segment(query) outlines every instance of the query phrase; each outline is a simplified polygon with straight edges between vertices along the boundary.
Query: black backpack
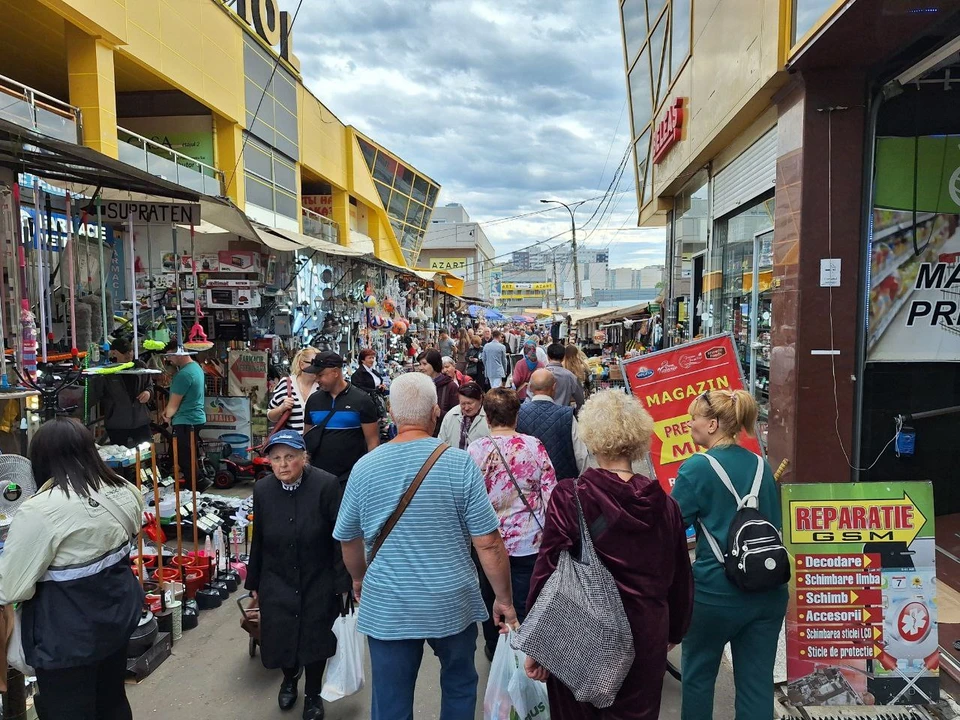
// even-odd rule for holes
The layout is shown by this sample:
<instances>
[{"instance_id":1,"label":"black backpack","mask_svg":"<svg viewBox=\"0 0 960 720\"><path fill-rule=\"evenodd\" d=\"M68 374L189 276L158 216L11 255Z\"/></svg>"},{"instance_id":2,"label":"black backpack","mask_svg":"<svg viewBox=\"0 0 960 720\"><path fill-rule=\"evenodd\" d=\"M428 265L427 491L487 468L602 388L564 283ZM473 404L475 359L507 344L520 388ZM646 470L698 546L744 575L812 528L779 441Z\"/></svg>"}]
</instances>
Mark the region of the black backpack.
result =
<instances>
[{"instance_id":1,"label":"black backpack","mask_svg":"<svg viewBox=\"0 0 960 720\"><path fill-rule=\"evenodd\" d=\"M731 523L727 539L727 550L724 554L716 541L701 523L701 529L716 558L724 568L727 578L738 588L747 592L762 592L774 589L788 582L791 575L790 561L779 531L758 509L758 498L765 467L764 461L757 455L758 466L750 493L743 498L739 496L728 475L718 461L708 454L703 453L722 482L735 498L738 508Z\"/></svg>"}]
</instances>

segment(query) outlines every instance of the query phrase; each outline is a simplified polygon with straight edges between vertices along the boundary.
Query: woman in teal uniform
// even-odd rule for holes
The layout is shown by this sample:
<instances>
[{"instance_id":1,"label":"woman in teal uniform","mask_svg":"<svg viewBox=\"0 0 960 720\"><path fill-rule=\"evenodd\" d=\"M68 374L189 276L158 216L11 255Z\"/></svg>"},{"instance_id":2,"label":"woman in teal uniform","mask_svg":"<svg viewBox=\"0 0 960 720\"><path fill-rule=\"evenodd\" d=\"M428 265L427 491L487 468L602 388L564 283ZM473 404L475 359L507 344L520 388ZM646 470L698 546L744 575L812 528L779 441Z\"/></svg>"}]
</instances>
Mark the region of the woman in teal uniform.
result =
<instances>
[{"instance_id":1,"label":"woman in teal uniform","mask_svg":"<svg viewBox=\"0 0 960 720\"><path fill-rule=\"evenodd\" d=\"M769 720L773 715L774 692L773 673L779 636L786 608L788 594L786 585L767 592L751 593L742 591L730 582L703 534L704 527L723 547L738 505L705 456L695 455L685 462L679 472L672 495L678 503L685 523L697 527L698 537L694 567L694 606L692 622L682 644L682 720L708 720L713 717L715 684L725 645L730 642L733 657L737 720ZM692 439L724 468L741 498L749 493L757 470L757 455L737 444L743 430L752 436L758 416L758 406L748 391L707 391L690 405ZM782 523L778 490L770 467L764 461L764 471L758 498L760 512L781 531Z\"/></svg>"}]
</instances>

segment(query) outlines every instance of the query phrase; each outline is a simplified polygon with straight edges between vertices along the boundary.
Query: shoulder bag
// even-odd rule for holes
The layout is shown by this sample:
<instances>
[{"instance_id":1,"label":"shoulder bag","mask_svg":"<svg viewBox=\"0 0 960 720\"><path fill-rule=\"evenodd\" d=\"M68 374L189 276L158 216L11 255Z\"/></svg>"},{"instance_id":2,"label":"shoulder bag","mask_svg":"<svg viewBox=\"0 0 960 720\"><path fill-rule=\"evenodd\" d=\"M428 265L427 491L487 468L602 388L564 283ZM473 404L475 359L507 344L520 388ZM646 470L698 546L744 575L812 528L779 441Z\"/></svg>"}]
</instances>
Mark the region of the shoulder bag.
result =
<instances>
[{"instance_id":1,"label":"shoulder bag","mask_svg":"<svg viewBox=\"0 0 960 720\"><path fill-rule=\"evenodd\" d=\"M292 412L291 410L286 410L281 415L279 419L274 426L270 434L270 437L277 432L284 428L290 417ZM292 397L292 386L295 381L294 376L287 376L286 381L287 381L286 388L287 389L286 398ZM304 414L306 411L305 406L304 408Z\"/></svg>"},{"instance_id":2,"label":"shoulder bag","mask_svg":"<svg viewBox=\"0 0 960 720\"><path fill-rule=\"evenodd\" d=\"M524 505L533 517L542 532L544 530L543 526L532 507L524 495L517 480L512 472L506 459L499 447L494 438L490 439L494 447L501 460L506 471L518 493L519 496ZM541 506L543 505L542 500L542 492L541 495Z\"/></svg>"},{"instance_id":3,"label":"shoulder bag","mask_svg":"<svg viewBox=\"0 0 960 720\"><path fill-rule=\"evenodd\" d=\"M633 635L615 579L598 558L585 520L574 480L574 500L578 515L581 543L580 557L575 559L568 549L560 553L556 569L546 582L537 600L511 642L512 647L532 657L569 689L577 700L601 709L612 706L635 658Z\"/></svg>"},{"instance_id":4,"label":"shoulder bag","mask_svg":"<svg viewBox=\"0 0 960 720\"><path fill-rule=\"evenodd\" d=\"M383 544L409 505L426 476L443 453L450 448L448 444L440 443L427 459L400 500L397 507L384 524L373 546L367 563L368 567L372 564Z\"/></svg>"}]
</instances>

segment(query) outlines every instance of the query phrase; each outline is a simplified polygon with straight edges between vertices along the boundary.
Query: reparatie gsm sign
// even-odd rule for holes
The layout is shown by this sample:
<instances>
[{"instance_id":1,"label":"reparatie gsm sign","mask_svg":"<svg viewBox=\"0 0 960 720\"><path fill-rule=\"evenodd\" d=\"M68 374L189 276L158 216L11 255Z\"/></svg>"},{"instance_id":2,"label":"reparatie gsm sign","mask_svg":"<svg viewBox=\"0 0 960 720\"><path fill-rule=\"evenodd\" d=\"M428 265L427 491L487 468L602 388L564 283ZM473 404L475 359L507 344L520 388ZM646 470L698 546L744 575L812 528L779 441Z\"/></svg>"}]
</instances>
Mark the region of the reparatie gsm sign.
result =
<instances>
[{"instance_id":1,"label":"reparatie gsm sign","mask_svg":"<svg viewBox=\"0 0 960 720\"><path fill-rule=\"evenodd\" d=\"M795 544L885 542L911 544L926 523L926 519L909 495L904 492L902 498L880 501L875 499L838 501L793 501L789 502L790 524L790 541Z\"/></svg>"}]
</instances>

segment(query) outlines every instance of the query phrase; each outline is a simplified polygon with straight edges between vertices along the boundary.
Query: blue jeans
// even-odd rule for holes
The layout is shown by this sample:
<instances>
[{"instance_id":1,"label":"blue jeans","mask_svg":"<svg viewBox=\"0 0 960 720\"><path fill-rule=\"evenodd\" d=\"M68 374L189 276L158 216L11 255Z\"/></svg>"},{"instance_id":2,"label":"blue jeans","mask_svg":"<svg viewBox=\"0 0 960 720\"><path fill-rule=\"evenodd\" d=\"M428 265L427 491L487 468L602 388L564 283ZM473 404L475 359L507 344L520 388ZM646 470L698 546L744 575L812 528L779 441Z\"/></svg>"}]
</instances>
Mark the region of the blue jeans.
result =
<instances>
[{"instance_id":1,"label":"blue jeans","mask_svg":"<svg viewBox=\"0 0 960 720\"><path fill-rule=\"evenodd\" d=\"M412 720L415 685L422 659L424 639L384 641L368 637L372 671L372 720ZM478 677L475 666L477 625L473 623L458 634L443 638L429 638L425 639L441 663L441 699L440 720L473 720L476 712Z\"/></svg>"}]
</instances>

